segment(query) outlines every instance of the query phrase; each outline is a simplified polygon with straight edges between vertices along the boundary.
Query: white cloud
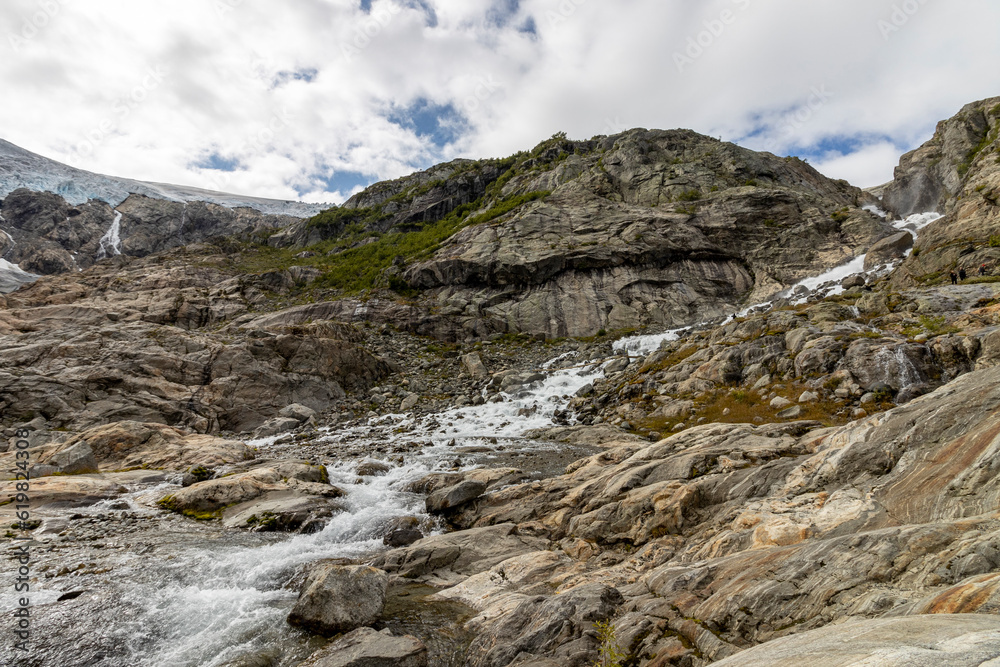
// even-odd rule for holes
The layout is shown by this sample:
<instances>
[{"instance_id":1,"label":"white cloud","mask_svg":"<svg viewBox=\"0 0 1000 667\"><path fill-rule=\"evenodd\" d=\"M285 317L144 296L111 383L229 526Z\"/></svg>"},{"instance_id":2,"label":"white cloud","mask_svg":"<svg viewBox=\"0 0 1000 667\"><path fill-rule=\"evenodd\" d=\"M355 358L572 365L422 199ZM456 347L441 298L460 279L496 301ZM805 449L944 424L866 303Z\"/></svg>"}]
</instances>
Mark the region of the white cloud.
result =
<instances>
[{"instance_id":1,"label":"white cloud","mask_svg":"<svg viewBox=\"0 0 1000 667\"><path fill-rule=\"evenodd\" d=\"M817 161L812 162L812 166L826 176L836 179L845 179L852 183L861 187L869 187L882 184L893 179L893 168L898 162L900 151L895 145L885 142L865 146L847 154L832 152L824 155Z\"/></svg>"},{"instance_id":2,"label":"white cloud","mask_svg":"<svg viewBox=\"0 0 1000 667\"><path fill-rule=\"evenodd\" d=\"M981 64L1000 62L1000 42L994 38L1000 7L985 0L768 0L615 0L425 1L437 23L413 0L373 0L369 14L350 0L303 0L279 5L261 0L177 0L167 3L114 0L7 0L0 9L0 82L8 102L0 107L0 136L35 152L94 171L143 179L213 187L262 196L339 201L351 193L350 172L388 179L453 156L500 156L526 149L560 129L579 139L636 126L659 128L687 127L754 148L809 155L818 168L866 187L888 179L900 152L928 139L936 121L954 114L964 103L1000 93L1000 70ZM453 145L443 146L387 120L390 110L407 107L419 98L460 111L469 128ZM238 165L230 174L207 168L204 162L212 156ZM514 10L507 21L493 20L503 10ZM537 32L519 31L531 19Z\"/></svg>"}]
</instances>

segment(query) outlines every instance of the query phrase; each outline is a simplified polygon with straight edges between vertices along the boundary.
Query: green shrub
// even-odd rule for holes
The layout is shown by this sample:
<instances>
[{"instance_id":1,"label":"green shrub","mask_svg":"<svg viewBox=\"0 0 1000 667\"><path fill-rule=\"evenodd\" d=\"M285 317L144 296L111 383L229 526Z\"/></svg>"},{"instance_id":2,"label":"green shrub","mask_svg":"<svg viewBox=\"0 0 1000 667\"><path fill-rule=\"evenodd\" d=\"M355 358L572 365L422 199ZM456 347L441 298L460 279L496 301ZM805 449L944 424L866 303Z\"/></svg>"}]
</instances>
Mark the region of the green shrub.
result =
<instances>
[{"instance_id":1,"label":"green shrub","mask_svg":"<svg viewBox=\"0 0 1000 667\"><path fill-rule=\"evenodd\" d=\"M621 647L616 636L616 630L613 624L609 621L598 621L593 625L597 631L597 638L600 643L598 654L598 660L593 663L593 667L623 667L625 661L629 659L629 655Z\"/></svg>"},{"instance_id":2,"label":"green shrub","mask_svg":"<svg viewBox=\"0 0 1000 667\"><path fill-rule=\"evenodd\" d=\"M681 192L677 197L677 201L686 202L696 201L701 199L702 195L700 191L696 189L688 189Z\"/></svg>"}]
</instances>

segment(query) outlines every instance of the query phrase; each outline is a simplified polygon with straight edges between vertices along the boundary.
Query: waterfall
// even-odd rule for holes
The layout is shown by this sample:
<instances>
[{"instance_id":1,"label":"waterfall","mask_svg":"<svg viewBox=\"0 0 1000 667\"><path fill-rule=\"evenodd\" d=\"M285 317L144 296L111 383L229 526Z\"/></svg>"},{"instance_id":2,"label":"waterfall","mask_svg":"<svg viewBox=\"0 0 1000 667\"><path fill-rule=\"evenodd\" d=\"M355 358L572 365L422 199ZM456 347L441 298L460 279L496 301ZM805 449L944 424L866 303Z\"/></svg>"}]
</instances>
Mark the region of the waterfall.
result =
<instances>
[{"instance_id":1,"label":"waterfall","mask_svg":"<svg viewBox=\"0 0 1000 667\"><path fill-rule=\"evenodd\" d=\"M115 210L115 217L110 227L104 235L99 241L99 249L97 255L98 261L111 255L121 255L121 250L120 225L123 214Z\"/></svg>"}]
</instances>

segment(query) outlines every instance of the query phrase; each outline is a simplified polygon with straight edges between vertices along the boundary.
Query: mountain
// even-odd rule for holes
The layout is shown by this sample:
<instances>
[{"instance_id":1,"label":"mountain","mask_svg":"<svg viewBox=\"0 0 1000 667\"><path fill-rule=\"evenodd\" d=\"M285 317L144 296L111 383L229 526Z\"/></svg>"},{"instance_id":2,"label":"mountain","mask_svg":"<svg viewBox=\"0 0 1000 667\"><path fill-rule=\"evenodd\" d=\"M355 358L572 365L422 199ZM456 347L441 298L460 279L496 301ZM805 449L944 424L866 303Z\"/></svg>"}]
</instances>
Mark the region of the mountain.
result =
<instances>
[{"instance_id":1,"label":"mountain","mask_svg":"<svg viewBox=\"0 0 1000 667\"><path fill-rule=\"evenodd\" d=\"M69 166L33 153L0 138L0 199L19 189L59 194L69 205L80 205L92 200L100 200L115 208L131 195L141 195L154 199L176 202L206 202L230 208L251 208L262 213L300 217L307 217L320 211L323 206L294 201L285 201L224 193L192 187L147 182L96 174Z\"/></svg>"},{"instance_id":2,"label":"mountain","mask_svg":"<svg viewBox=\"0 0 1000 667\"><path fill-rule=\"evenodd\" d=\"M645 326L675 327L729 314L792 286L801 279L850 260L896 229L866 209L879 200L845 182L828 179L800 160L759 153L686 130L656 131L637 129L616 135L575 142L559 136L505 160L456 161L398 180L376 184L351 198L343 207L297 223L271 237L269 245L294 251L274 255L276 269L283 263L315 267L328 276L346 276L326 283L356 290L392 286L426 315L445 313L458 323L451 336L460 338L510 331L550 336L591 336L599 331ZM413 328L413 321L395 321L396 325Z\"/></svg>"}]
</instances>

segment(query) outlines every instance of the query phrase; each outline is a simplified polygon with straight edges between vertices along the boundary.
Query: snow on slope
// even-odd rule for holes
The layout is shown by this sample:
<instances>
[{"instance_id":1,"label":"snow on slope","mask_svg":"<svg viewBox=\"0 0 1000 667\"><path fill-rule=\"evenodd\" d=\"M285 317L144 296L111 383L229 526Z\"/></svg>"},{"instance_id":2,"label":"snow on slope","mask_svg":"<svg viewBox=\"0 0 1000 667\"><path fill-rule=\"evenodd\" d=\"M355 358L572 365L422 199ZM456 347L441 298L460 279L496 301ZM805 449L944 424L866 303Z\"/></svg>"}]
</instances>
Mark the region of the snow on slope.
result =
<instances>
[{"instance_id":1,"label":"snow on slope","mask_svg":"<svg viewBox=\"0 0 1000 667\"><path fill-rule=\"evenodd\" d=\"M267 214L282 214L297 217L309 217L331 206L236 195L185 186L145 182L96 174L71 167L30 152L0 138L0 199L19 188L56 193L75 206L91 199L102 200L114 207L121 203L131 194L138 194L157 199L181 202L205 201L232 208L249 207Z\"/></svg>"}]
</instances>

